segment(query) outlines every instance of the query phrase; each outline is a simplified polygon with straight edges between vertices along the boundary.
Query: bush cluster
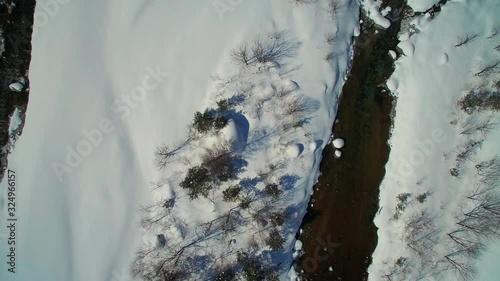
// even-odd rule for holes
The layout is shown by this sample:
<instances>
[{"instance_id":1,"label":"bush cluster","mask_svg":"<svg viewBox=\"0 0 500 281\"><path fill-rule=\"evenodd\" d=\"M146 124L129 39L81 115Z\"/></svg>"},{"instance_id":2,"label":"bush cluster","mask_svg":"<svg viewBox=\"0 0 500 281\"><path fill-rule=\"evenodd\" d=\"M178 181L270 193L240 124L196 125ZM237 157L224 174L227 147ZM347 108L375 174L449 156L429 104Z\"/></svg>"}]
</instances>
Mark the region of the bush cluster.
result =
<instances>
[{"instance_id":1,"label":"bush cluster","mask_svg":"<svg viewBox=\"0 0 500 281\"><path fill-rule=\"evenodd\" d=\"M462 110L469 114L473 113L474 111L481 110L492 110L496 111L500 110L500 92L478 91L471 91L459 101L459 105Z\"/></svg>"},{"instance_id":2,"label":"bush cluster","mask_svg":"<svg viewBox=\"0 0 500 281\"><path fill-rule=\"evenodd\" d=\"M193 128L198 132L203 134L208 132L212 130L216 130L217 131L223 128L227 125L228 121L224 116L220 116L212 111L205 111L204 113L196 112L194 117L193 124Z\"/></svg>"}]
</instances>

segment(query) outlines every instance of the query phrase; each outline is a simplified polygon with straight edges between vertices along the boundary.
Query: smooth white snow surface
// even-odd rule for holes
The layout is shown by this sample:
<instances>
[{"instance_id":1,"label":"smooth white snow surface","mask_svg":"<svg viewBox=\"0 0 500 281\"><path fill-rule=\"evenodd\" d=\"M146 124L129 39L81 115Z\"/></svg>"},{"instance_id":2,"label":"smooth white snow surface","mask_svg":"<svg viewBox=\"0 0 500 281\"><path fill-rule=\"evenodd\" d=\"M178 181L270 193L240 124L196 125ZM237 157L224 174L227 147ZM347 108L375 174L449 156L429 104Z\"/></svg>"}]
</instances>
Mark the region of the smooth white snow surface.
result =
<instances>
[{"instance_id":1,"label":"smooth white snow surface","mask_svg":"<svg viewBox=\"0 0 500 281\"><path fill-rule=\"evenodd\" d=\"M498 113L486 113L469 116L457 108L456 104L470 86L491 85L498 80L498 71L487 77L478 77L474 75L482 67L500 59L500 52L493 50L500 42L500 36L487 38L494 28L500 26L500 6L497 0L479 1L449 1L431 22L428 17L416 19L412 22L419 32L410 37L408 32L399 36L403 41L400 45L406 55L396 61L396 70L386 84L397 96L395 121L391 139L391 151L380 193L380 211L375 220L378 229L378 242L369 271L369 280L398 280L460 280L450 269L438 274L448 263L443 257L453 251L454 245L445 235L457 228L455 216L467 210L463 203L472 186L480 179L473 165L500 154L500 131L498 127L486 134L477 133L469 137L460 133L468 120L485 118L492 115L498 119ZM478 262L478 276L472 280L488 281L497 280L500 275L498 243L486 243L487 252ZM455 158L470 138L485 140L467 162L463 162L459 178L453 177L449 170L455 166ZM431 215L431 221L422 225L421 232L411 232L406 222L423 211ZM414 240L427 242L435 252L423 250L421 257L408 247L408 234L416 233ZM455 47L460 36L479 33L479 38L462 47ZM416 0L409 3L417 10L428 8L434 1L424 1ZM396 197L403 193L411 194L407 202L397 207L402 201ZM417 200L417 196L428 193L422 203ZM435 246L431 241L438 241ZM436 233L431 229L439 229Z\"/></svg>"},{"instance_id":2,"label":"smooth white snow surface","mask_svg":"<svg viewBox=\"0 0 500 281\"><path fill-rule=\"evenodd\" d=\"M140 207L160 198L168 198L170 193L152 193L152 183L161 177L154 164L154 151L158 145L175 142L184 137L195 112L215 102L215 76L227 78L238 71L230 61L229 51L240 42L264 33L285 30L289 36L301 43L297 55L283 68L294 69L281 84L300 85L299 93L317 101L318 105L311 120L293 134L295 145L315 142L314 149L304 150L290 166L290 173L297 173L300 179L289 194L289 203L299 206L293 215L295 226L287 232L282 277L286 277L292 259L293 237L304 214L312 185L317 180L322 147L328 141L338 98L351 57L351 39L358 22L358 7L353 0L339 20L333 20L326 12L327 0L311 5L293 5L287 0L266 1L223 1L228 9L222 10L210 1L92 0L72 0L60 5L58 11L47 16L47 8L38 0L35 19L49 18L34 34L30 78L31 93L23 134L9 158L9 168L17 173L17 199L16 274L1 270L1 281L117 281L132 280L128 274L129 265L139 245L156 241L156 233L142 233L138 226ZM210 205L187 205L181 205L185 215L194 221L201 221L214 215ZM343 54L330 63L324 59L331 47L325 41L325 34L338 31L336 49ZM235 122L227 128L226 137L240 141L245 138ZM249 123L247 133L268 124L266 120L246 116ZM1 218L5 218L7 182L3 180L0 191ZM269 76L261 89L273 91ZM271 156L261 152L254 161ZM0 244L0 253L6 253L6 245ZM181 228L173 236L184 237Z\"/></svg>"}]
</instances>

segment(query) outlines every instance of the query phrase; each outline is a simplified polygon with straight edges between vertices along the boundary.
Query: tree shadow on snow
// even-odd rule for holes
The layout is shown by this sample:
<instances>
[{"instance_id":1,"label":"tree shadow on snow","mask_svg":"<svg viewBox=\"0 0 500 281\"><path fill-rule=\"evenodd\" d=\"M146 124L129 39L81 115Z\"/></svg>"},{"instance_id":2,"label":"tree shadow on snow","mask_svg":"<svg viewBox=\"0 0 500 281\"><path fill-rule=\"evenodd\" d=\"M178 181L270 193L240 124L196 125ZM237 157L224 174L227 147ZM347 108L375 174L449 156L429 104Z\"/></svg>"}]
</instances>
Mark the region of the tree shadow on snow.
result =
<instances>
[{"instance_id":1,"label":"tree shadow on snow","mask_svg":"<svg viewBox=\"0 0 500 281\"><path fill-rule=\"evenodd\" d=\"M240 180L239 184L242 188L247 189L252 189L256 187L256 186L259 182L259 178L255 177L256 178L244 178Z\"/></svg>"},{"instance_id":2,"label":"tree shadow on snow","mask_svg":"<svg viewBox=\"0 0 500 281\"><path fill-rule=\"evenodd\" d=\"M279 179L279 184L287 191L292 189L300 178L299 176L295 175L286 174ZM303 151L303 147L302 145L302 149Z\"/></svg>"}]
</instances>

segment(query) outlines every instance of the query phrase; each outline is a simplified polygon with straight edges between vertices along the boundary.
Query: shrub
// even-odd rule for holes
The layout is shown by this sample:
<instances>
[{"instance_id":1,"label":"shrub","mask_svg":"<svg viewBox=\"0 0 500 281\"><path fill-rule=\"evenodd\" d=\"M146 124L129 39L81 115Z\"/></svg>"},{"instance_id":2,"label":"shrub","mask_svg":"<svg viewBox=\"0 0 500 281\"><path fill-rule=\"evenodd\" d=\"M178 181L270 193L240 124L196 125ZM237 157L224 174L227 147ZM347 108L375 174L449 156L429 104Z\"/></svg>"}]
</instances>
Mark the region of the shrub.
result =
<instances>
[{"instance_id":1,"label":"shrub","mask_svg":"<svg viewBox=\"0 0 500 281\"><path fill-rule=\"evenodd\" d=\"M421 194L416 197L416 200L420 203L424 203L427 199L429 195L429 194L430 193L426 192L422 194Z\"/></svg>"},{"instance_id":2,"label":"shrub","mask_svg":"<svg viewBox=\"0 0 500 281\"><path fill-rule=\"evenodd\" d=\"M221 112L225 112L229 110L232 106L232 105L229 99L222 99L218 101L217 100L218 111Z\"/></svg>"},{"instance_id":3,"label":"shrub","mask_svg":"<svg viewBox=\"0 0 500 281\"><path fill-rule=\"evenodd\" d=\"M217 131L223 128L227 125L228 121L225 117L221 116L217 116L213 111L205 111L204 113L198 112L195 113L194 120L192 125L194 129L200 133L205 133L213 129Z\"/></svg>"},{"instance_id":4,"label":"shrub","mask_svg":"<svg viewBox=\"0 0 500 281\"><path fill-rule=\"evenodd\" d=\"M229 180L235 176L236 170L234 163L234 156L230 148L230 144L226 142L222 142L213 146L212 148L208 149L206 154L202 157L203 162L203 166L206 167L213 178L223 182Z\"/></svg>"},{"instance_id":5,"label":"shrub","mask_svg":"<svg viewBox=\"0 0 500 281\"><path fill-rule=\"evenodd\" d=\"M406 208L408 204L408 200L410 199L411 195L410 193L402 193L397 196L398 201L399 201L397 205L396 206L396 210L394 215L393 216L394 219L399 219L399 218L401 214Z\"/></svg>"},{"instance_id":6,"label":"shrub","mask_svg":"<svg viewBox=\"0 0 500 281\"><path fill-rule=\"evenodd\" d=\"M276 199L277 198L282 194L282 190L280 190L279 185L274 183L270 184L267 184L264 190L266 193Z\"/></svg>"},{"instance_id":7,"label":"shrub","mask_svg":"<svg viewBox=\"0 0 500 281\"><path fill-rule=\"evenodd\" d=\"M180 184L181 187L188 190L188 194L191 200L198 198L201 195L207 197L210 190L213 189L212 181L208 170L203 167L199 166L197 167L193 167L189 169L187 174L184 180Z\"/></svg>"},{"instance_id":8,"label":"shrub","mask_svg":"<svg viewBox=\"0 0 500 281\"><path fill-rule=\"evenodd\" d=\"M238 200L241 191L241 187L237 186L232 186L223 191L223 200L227 202L234 202Z\"/></svg>"},{"instance_id":9,"label":"shrub","mask_svg":"<svg viewBox=\"0 0 500 281\"><path fill-rule=\"evenodd\" d=\"M233 163L231 162L227 162L225 163L221 163L219 166L220 169L215 173L216 178L220 181L223 182L228 180L234 177L235 171L235 167Z\"/></svg>"},{"instance_id":10,"label":"shrub","mask_svg":"<svg viewBox=\"0 0 500 281\"><path fill-rule=\"evenodd\" d=\"M458 178L460 174L459 169L455 167L456 168L451 168L450 171L450 175L454 177Z\"/></svg>"},{"instance_id":11,"label":"shrub","mask_svg":"<svg viewBox=\"0 0 500 281\"><path fill-rule=\"evenodd\" d=\"M267 62L275 62L280 63L285 59L295 56L300 45L299 43L293 41L288 37L286 32L280 31L271 33L264 37L260 36L253 40L250 44L245 42L240 44L234 49L231 52L231 57L234 62L246 66L258 62L264 63Z\"/></svg>"},{"instance_id":12,"label":"shrub","mask_svg":"<svg viewBox=\"0 0 500 281\"><path fill-rule=\"evenodd\" d=\"M270 233L268 237L265 242L272 250L278 250L283 249L283 246L285 242L285 240L278 230L277 229L273 229Z\"/></svg>"},{"instance_id":13,"label":"shrub","mask_svg":"<svg viewBox=\"0 0 500 281\"><path fill-rule=\"evenodd\" d=\"M276 272L270 267L266 267L264 264L254 257L250 257L247 253L243 253L239 252L237 255L238 262L242 265L243 269L243 274L246 281L279 281L278 276Z\"/></svg>"},{"instance_id":14,"label":"shrub","mask_svg":"<svg viewBox=\"0 0 500 281\"><path fill-rule=\"evenodd\" d=\"M249 208L251 203L252 203L252 198L249 196L244 196L240 198L240 204L239 206L243 209L247 209Z\"/></svg>"},{"instance_id":15,"label":"shrub","mask_svg":"<svg viewBox=\"0 0 500 281\"><path fill-rule=\"evenodd\" d=\"M220 270L215 276L214 281L236 281L236 273L234 269L230 268L225 268L227 269Z\"/></svg>"},{"instance_id":16,"label":"shrub","mask_svg":"<svg viewBox=\"0 0 500 281\"><path fill-rule=\"evenodd\" d=\"M481 90L472 90L464 97L459 101L459 105L462 110L469 114L473 113L474 111L481 110L492 110L496 111L500 110L500 92L493 92Z\"/></svg>"},{"instance_id":17,"label":"shrub","mask_svg":"<svg viewBox=\"0 0 500 281\"><path fill-rule=\"evenodd\" d=\"M172 198L165 200L162 206L167 209L170 209L174 207L175 205L175 198Z\"/></svg>"},{"instance_id":18,"label":"shrub","mask_svg":"<svg viewBox=\"0 0 500 281\"><path fill-rule=\"evenodd\" d=\"M282 226L284 223L287 216L286 212L284 211L279 211L275 212L272 212L270 215L271 222L273 226Z\"/></svg>"}]
</instances>

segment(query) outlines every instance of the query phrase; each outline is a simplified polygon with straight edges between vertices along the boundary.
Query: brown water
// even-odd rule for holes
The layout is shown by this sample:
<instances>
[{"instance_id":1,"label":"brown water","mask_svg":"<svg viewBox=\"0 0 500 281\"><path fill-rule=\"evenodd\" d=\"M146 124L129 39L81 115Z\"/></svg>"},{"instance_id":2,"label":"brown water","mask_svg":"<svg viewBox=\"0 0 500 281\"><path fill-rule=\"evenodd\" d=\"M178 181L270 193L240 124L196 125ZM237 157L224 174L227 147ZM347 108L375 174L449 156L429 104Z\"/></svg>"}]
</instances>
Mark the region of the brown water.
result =
<instances>
[{"instance_id":1,"label":"brown water","mask_svg":"<svg viewBox=\"0 0 500 281\"><path fill-rule=\"evenodd\" d=\"M383 86L394 70L393 60L388 54L388 50L395 50L399 42L397 38L404 9L406 5L405 1L386 0L393 10L387 17L391 20L391 27L385 30L379 29L363 16L362 34L357 38L355 44L356 48L350 75L343 88L336 122L333 127L335 136L346 139L346 146L342 148L343 154L339 160L334 157L334 148L330 145L325 148L320 169L322 174L314 187L315 192L311 199L314 207L310 207L302 225L303 233L299 238L304 244L305 253L298 262L298 269L303 271L302 277L308 280L334 280L355 281L367 279L367 270L371 262L371 256L377 244L377 229L373 222L374 217L378 209L379 186L385 174L385 167L390 150L387 142L390 136L394 99Z\"/></svg>"}]
</instances>

